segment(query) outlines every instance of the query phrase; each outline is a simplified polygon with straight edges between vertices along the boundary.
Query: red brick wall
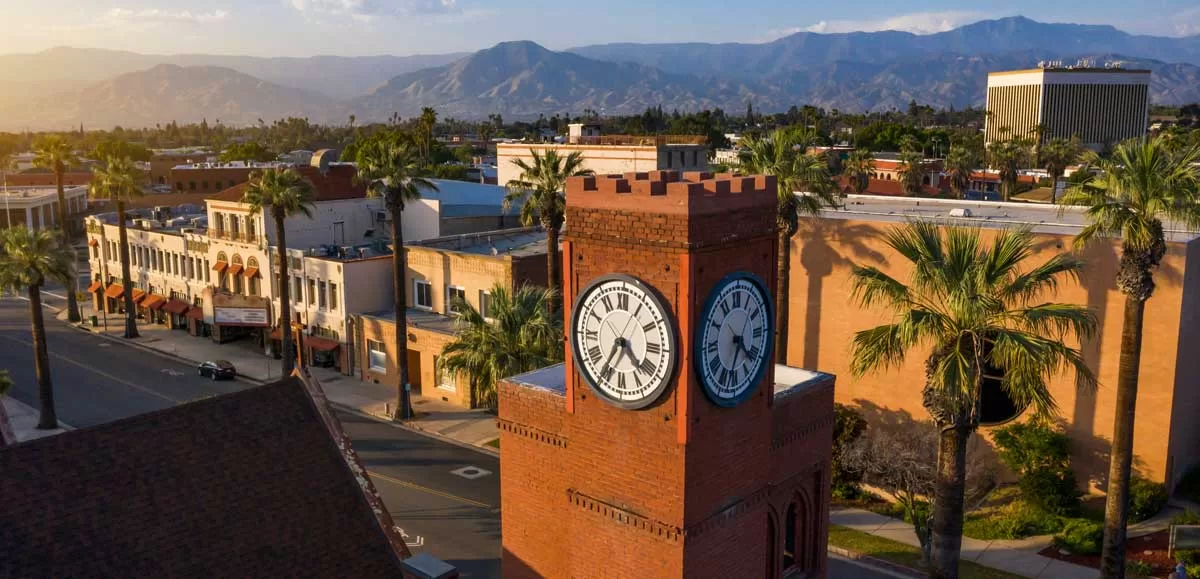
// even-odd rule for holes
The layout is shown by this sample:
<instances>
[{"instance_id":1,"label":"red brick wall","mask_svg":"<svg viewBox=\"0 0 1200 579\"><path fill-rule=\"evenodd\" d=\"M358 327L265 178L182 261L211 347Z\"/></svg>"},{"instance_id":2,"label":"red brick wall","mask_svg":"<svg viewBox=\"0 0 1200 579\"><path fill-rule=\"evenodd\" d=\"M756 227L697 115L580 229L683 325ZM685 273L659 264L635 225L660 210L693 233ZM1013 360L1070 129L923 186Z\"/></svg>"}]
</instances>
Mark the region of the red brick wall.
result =
<instances>
[{"instance_id":1,"label":"red brick wall","mask_svg":"<svg viewBox=\"0 0 1200 579\"><path fill-rule=\"evenodd\" d=\"M248 181L250 173L255 169L246 167L223 167L221 168L198 168L172 169L167 180L166 184L172 187L173 191L186 193L195 192L219 192L237 184ZM192 188L191 183L195 183L195 189Z\"/></svg>"}]
</instances>

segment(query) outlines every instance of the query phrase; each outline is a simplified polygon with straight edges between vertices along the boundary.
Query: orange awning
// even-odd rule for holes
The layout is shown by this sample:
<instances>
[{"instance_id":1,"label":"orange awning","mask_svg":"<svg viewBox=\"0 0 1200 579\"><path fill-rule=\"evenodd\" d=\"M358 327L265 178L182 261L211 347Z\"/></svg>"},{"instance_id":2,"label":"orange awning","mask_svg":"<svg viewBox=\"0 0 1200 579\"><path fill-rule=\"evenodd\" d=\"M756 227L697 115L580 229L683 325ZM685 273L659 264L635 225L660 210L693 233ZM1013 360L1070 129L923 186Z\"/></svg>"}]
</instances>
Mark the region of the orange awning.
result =
<instances>
[{"instance_id":1,"label":"orange awning","mask_svg":"<svg viewBox=\"0 0 1200 579\"><path fill-rule=\"evenodd\" d=\"M107 287L105 291L105 296L112 299L118 299L122 297L124 293L124 289L122 285L118 284L112 284Z\"/></svg>"},{"instance_id":2,"label":"orange awning","mask_svg":"<svg viewBox=\"0 0 1200 579\"><path fill-rule=\"evenodd\" d=\"M243 271L243 266L240 264L233 264L228 267L228 275L237 275Z\"/></svg>"},{"instance_id":3,"label":"orange awning","mask_svg":"<svg viewBox=\"0 0 1200 579\"><path fill-rule=\"evenodd\" d=\"M92 282L89 286L87 290L88 293L92 293L96 292L104 287L102 282L97 280Z\"/></svg>"},{"instance_id":4,"label":"orange awning","mask_svg":"<svg viewBox=\"0 0 1200 579\"><path fill-rule=\"evenodd\" d=\"M218 272L224 272L228 265L226 262L218 261L214 264L212 269Z\"/></svg>"},{"instance_id":5,"label":"orange awning","mask_svg":"<svg viewBox=\"0 0 1200 579\"><path fill-rule=\"evenodd\" d=\"M259 276L259 269L255 267L247 267L242 273L244 277L249 278L254 278Z\"/></svg>"},{"instance_id":6,"label":"orange awning","mask_svg":"<svg viewBox=\"0 0 1200 579\"><path fill-rule=\"evenodd\" d=\"M185 302L174 299L169 299L162 307L163 310L171 314L180 315L187 311L191 307Z\"/></svg>"},{"instance_id":7,"label":"orange awning","mask_svg":"<svg viewBox=\"0 0 1200 579\"><path fill-rule=\"evenodd\" d=\"M335 351L340 347L340 343L336 341L329 339L313 336L302 336L303 343L313 350L324 351Z\"/></svg>"},{"instance_id":8,"label":"orange awning","mask_svg":"<svg viewBox=\"0 0 1200 579\"><path fill-rule=\"evenodd\" d=\"M141 290L134 288L132 294L134 303L137 304L143 301L147 294Z\"/></svg>"},{"instance_id":9,"label":"orange awning","mask_svg":"<svg viewBox=\"0 0 1200 579\"><path fill-rule=\"evenodd\" d=\"M99 241L94 238L88 240L88 246L95 247L99 245Z\"/></svg>"},{"instance_id":10,"label":"orange awning","mask_svg":"<svg viewBox=\"0 0 1200 579\"><path fill-rule=\"evenodd\" d=\"M167 299L161 296L154 294L149 294L142 302L142 306L150 309L159 310L163 308L167 301Z\"/></svg>"},{"instance_id":11,"label":"orange awning","mask_svg":"<svg viewBox=\"0 0 1200 579\"><path fill-rule=\"evenodd\" d=\"M197 320L203 320L204 316L203 309L198 307L193 306L187 311L186 316L187 318Z\"/></svg>"}]
</instances>

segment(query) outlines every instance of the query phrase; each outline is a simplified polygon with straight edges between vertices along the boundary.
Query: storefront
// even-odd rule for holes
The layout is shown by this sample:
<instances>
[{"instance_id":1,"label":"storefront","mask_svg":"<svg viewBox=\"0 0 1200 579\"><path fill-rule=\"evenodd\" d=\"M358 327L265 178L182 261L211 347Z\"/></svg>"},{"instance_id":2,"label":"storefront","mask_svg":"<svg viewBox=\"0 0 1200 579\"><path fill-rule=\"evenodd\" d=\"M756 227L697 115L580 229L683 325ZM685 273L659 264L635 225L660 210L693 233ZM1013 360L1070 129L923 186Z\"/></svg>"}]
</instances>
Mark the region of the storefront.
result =
<instances>
[{"instance_id":1,"label":"storefront","mask_svg":"<svg viewBox=\"0 0 1200 579\"><path fill-rule=\"evenodd\" d=\"M188 324L186 314L192 307L185 302L177 299L168 299L162 307L162 311L166 317L166 321L171 329L188 329Z\"/></svg>"},{"instance_id":2,"label":"storefront","mask_svg":"<svg viewBox=\"0 0 1200 579\"><path fill-rule=\"evenodd\" d=\"M225 343L240 339L250 338L259 347L265 349L267 334L270 327L270 301L263 297L232 294L219 291L215 292L210 289L205 292L205 317L208 317L208 304L212 304L212 320L211 335L214 342Z\"/></svg>"},{"instance_id":3,"label":"storefront","mask_svg":"<svg viewBox=\"0 0 1200 579\"><path fill-rule=\"evenodd\" d=\"M341 343L333 339L310 335L300 335L301 346L305 361L308 366L334 368L340 371L347 366ZM276 352L281 352L282 348L280 328L274 328L270 334Z\"/></svg>"},{"instance_id":4,"label":"storefront","mask_svg":"<svg viewBox=\"0 0 1200 579\"><path fill-rule=\"evenodd\" d=\"M197 337L211 337L211 326L205 322L204 309L193 306L185 312L186 327L190 335Z\"/></svg>"}]
</instances>

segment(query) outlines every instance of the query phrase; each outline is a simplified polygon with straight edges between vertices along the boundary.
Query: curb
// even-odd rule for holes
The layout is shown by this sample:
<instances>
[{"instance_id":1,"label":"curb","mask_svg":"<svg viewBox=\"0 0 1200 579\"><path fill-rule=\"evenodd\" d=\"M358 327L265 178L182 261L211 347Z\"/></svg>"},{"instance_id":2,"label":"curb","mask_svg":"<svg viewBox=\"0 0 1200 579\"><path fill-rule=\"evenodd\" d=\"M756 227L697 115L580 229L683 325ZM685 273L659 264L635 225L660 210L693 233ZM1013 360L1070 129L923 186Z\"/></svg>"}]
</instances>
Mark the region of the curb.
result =
<instances>
[{"instance_id":1,"label":"curb","mask_svg":"<svg viewBox=\"0 0 1200 579\"><path fill-rule=\"evenodd\" d=\"M827 545L827 553L873 568L874 570L906 578L922 578L928 576L918 570L840 547Z\"/></svg>"}]
</instances>

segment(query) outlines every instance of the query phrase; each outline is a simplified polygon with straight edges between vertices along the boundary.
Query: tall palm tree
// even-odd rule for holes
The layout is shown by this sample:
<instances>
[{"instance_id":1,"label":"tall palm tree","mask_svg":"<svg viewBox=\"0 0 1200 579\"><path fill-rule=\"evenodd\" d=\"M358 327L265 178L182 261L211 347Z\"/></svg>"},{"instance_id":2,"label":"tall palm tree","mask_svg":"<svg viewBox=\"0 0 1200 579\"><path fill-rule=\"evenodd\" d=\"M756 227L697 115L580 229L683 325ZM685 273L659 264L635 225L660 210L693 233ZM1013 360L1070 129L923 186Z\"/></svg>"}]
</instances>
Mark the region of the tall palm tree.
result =
<instances>
[{"instance_id":1,"label":"tall palm tree","mask_svg":"<svg viewBox=\"0 0 1200 579\"><path fill-rule=\"evenodd\" d=\"M944 166L950 182L951 189L957 198L961 199L965 198L965 192L969 189L971 176L978 167L978 158L970 148L961 144L953 144L950 149L945 159Z\"/></svg>"},{"instance_id":2,"label":"tall palm tree","mask_svg":"<svg viewBox=\"0 0 1200 579\"><path fill-rule=\"evenodd\" d=\"M540 153L531 149L532 163L519 158L512 160L513 164L521 171L519 177L506 184L507 191L504 201L504 209L507 213L516 202L521 202L520 219L522 224L527 227L539 222L545 231L547 242L547 286L553 290L552 302L556 310L560 289L560 277L559 236L565 220L565 198L564 189L566 181L570 177L592 175L592 171L583 167L584 159L580 152L573 152L562 158L554 148Z\"/></svg>"},{"instance_id":3,"label":"tall palm tree","mask_svg":"<svg viewBox=\"0 0 1200 579\"><path fill-rule=\"evenodd\" d=\"M315 198L315 189L312 183L293 168L270 168L252 171L241 202L250 206L251 212L262 212L265 220L270 220L275 226L278 268L277 283L280 302L279 324L282 350L281 369L284 376L291 374L295 366L295 354L292 331L290 286L291 278L288 259L285 222L287 218L300 215L311 217L312 204Z\"/></svg>"},{"instance_id":4,"label":"tall palm tree","mask_svg":"<svg viewBox=\"0 0 1200 579\"><path fill-rule=\"evenodd\" d=\"M40 406L38 429L52 429L58 427L53 391L41 296L41 289L46 281L65 283L75 275L75 260L73 251L63 242L61 236L50 230L35 231L25 227L17 226L0 231L0 288L27 292L33 342L35 375L37 381Z\"/></svg>"},{"instance_id":5,"label":"tall palm tree","mask_svg":"<svg viewBox=\"0 0 1200 579\"><path fill-rule=\"evenodd\" d=\"M875 169L875 164L874 159L870 152L865 149L857 149L849 155L844 164L844 173L851 182L852 186L856 193L861 194L868 189L871 176Z\"/></svg>"},{"instance_id":6,"label":"tall palm tree","mask_svg":"<svg viewBox=\"0 0 1200 579\"><path fill-rule=\"evenodd\" d=\"M816 137L810 131L785 129L776 129L769 137L752 137L745 140L739 159L741 168L744 172L776 176L777 183L778 250L776 300L776 361L786 365L788 334L787 330L791 241L799 229L800 214L816 216L825 207L834 207L838 205L837 189L831 178L827 158L819 153L810 155L803 153Z\"/></svg>"},{"instance_id":7,"label":"tall palm tree","mask_svg":"<svg viewBox=\"0 0 1200 579\"><path fill-rule=\"evenodd\" d=\"M899 159L898 177L902 187L903 192L907 195L918 195L922 190L924 178L926 174L926 167L923 156L920 152L914 151L901 152Z\"/></svg>"},{"instance_id":8,"label":"tall palm tree","mask_svg":"<svg viewBox=\"0 0 1200 579\"><path fill-rule=\"evenodd\" d=\"M1077 160L1080 154L1080 143L1075 139L1054 138L1049 140L1040 147L1038 153L1041 163L1053 180L1051 201L1055 201L1058 183L1065 172L1066 168Z\"/></svg>"},{"instance_id":9,"label":"tall palm tree","mask_svg":"<svg viewBox=\"0 0 1200 579\"><path fill-rule=\"evenodd\" d=\"M64 175L67 169L78 164L79 160L72 147L63 137L56 135L49 135L38 138L33 147L35 155L33 162L35 166L53 171L55 178L57 197L57 219L67 247L71 247L74 232L67 222L68 213L64 188ZM82 321L77 300L75 279L66 282L68 319L72 323Z\"/></svg>"},{"instance_id":10,"label":"tall palm tree","mask_svg":"<svg viewBox=\"0 0 1200 579\"><path fill-rule=\"evenodd\" d=\"M890 309L893 322L857 332L853 339L851 369L856 376L901 365L911 351L932 351L925 363L924 404L940 431L937 474L932 517L930 576L936 579L957 578L961 546L967 441L979 425L984 374L1003 374L1002 388L1019 407L1030 406L1042 417L1054 414L1057 407L1045 381L1066 368L1075 370L1079 384L1093 388L1096 382L1078 350L1064 344L1064 340L1091 336L1096 320L1085 306L1040 302L1048 294L1053 294L1062 280L1077 280L1084 264L1073 254L1057 254L1041 265L1025 268L1035 241L1029 229L1000 231L990 244L982 241L978 229L916 221L893 228L884 235L884 243L911 265L906 282L892 277L873 266L853 267L853 294L863 306Z\"/></svg>"},{"instance_id":11,"label":"tall palm tree","mask_svg":"<svg viewBox=\"0 0 1200 579\"><path fill-rule=\"evenodd\" d=\"M433 134L437 121L437 114L435 109L430 107L423 107L419 119L418 123L420 131L420 138L422 146L422 154L426 164L431 164L431 150L433 138Z\"/></svg>"},{"instance_id":12,"label":"tall palm tree","mask_svg":"<svg viewBox=\"0 0 1200 579\"><path fill-rule=\"evenodd\" d=\"M1009 201L1019 182L1019 170L1029 164L1030 154L1030 142L1026 139L1014 137L1000 141L991 144L988 150L989 166L999 171L1002 200Z\"/></svg>"},{"instance_id":13,"label":"tall palm tree","mask_svg":"<svg viewBox=\"0 0 1200 579\"><path fill-rule=\"evenodd\" d=\"M1099 171L1072 175L1073 182L1064 195L1061 204L1085 206L1089 224L1076 236L1076 244L1081 245L1099 237L1121 236L1122 251L1116 282L1125 299L1116 395L1116 407L1107 491L1105 525L1101 567L1102 578L1123 577L1126 545L1126 529L1136 402L1139 378L1144 309L1155 288L1154 272L1165 254L1164 220L1170 220L1190 229L1200 228L1200 175L1193 164L1200 160L1200 145L1171 153L1169 144L1160 136L1146 141L1132 140L1119 144L1107 159L1091 153L1084 155L1085 163L1096 167Z\"/></svg>"},{"instance_id":14,"label":"tall palm tree","mask_svg":"<svg viewBox=\"0 0 1200 579\"><path fill-rule=\"evenodd\" d=\"M562 315L551 307L556 302L554 290L523 285L514 292L500 283L491 290L492 300L489 307L490 322L466 300L457 297L452 306L459 316L461 325L453 340L444 347L439 360L440 370L457 375L465 374L471 382L472 407L478 404L494 406L496 399L496 382L501 379L554 364L563 360Z\"/></svg>"},{"instance_id":15,"label":"tall palm tree","mask_svg":"<svg viewBox=\"0 0 1200 579\"><path fill-rule=\"evenodd\" d=\"M93 179L90 185L90 193L93 198L111 200L117 204L119 238L118 245L122 276L123 296L126 318L124 338L133 339L139 336L136 323L136 312L133 300L133 283L131 274L127 227L126 202L142 196L143 192L139 184L143 181L141 173L129 158L109 158L103 167L94 170Z\"/></svg>"},{"instance_id":16,"label":"tall palm tree","mask_svg":"<svg viewBox=\"0 0 1200 579\"><path fill-rule=\"evenodd\" d=\"M391 218L391 235L393 243L393 273L394 309L396 318L395 339L397 346L396 364L399 371L398 398L393 420L406 420L413 416L408 386L409 374L407 359L408 341L407 320L406 273L407 269L402 224L402 215L407 203L421 199L423 190L438 191L437 186L424 176L425 166L409 137L399 134L389 133L379 135L363 144L356 153L357 179L367 184L368 195L382 198Z\"/></svg>"}]
</instances>

